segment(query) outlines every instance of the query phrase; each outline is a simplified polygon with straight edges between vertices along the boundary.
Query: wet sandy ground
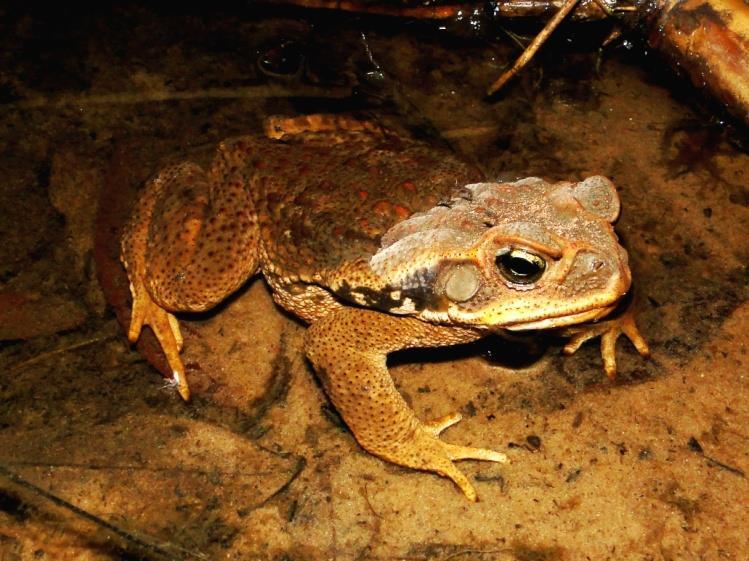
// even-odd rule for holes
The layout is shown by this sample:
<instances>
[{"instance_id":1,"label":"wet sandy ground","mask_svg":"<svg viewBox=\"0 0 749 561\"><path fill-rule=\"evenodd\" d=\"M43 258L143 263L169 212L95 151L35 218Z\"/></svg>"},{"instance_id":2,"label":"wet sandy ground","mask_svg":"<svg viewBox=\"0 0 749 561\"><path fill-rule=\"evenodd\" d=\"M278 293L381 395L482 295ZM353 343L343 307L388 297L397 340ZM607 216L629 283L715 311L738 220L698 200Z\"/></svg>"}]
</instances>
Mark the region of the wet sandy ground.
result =
<instances>
[{"instance_id":1,"label":"wet sandy ground","mask_svg":"<svg viewBox=\"0 0 749 561\"><path fill-rule=\"evenodd\" d=\"M596 74L596 54L580 39L570 47L564 37L493 104L482 99L484 88L517 51L513 46L441 35L423 27L320 16L257 18L256 12L168 13L135 5L37 14L13 7L5 9L0 38L0 131L3 210L0 223L0 559L264 559L737 560L749 558L749 380L747 376L749 221L745 133L724 121L686 83L673 79L656 61L613 48ZM136 350L130 349L97 280L116 304L126 286L113 254L119 226L138 187L162 159L238 134L258 132L264 115L359 108L392 127L451 146L495 176L576 179L601 172L619 186L625 210L617 228L628 246L636 280L639 320L654 355L645 362L625 340L618 345L620 377L606 381L595 343L571 357L560 356L562 340L545 336L396 355L390 362L399 389L422 419L461 410L465 420L444 435L449 442L494 448L510 455L510 465L462 462L482 501L471 505L446 479L389 465L363 452L334 412L299 349L305 326L276 309L262 280L255 280L215 313L185 319L185 357L196 398L185 405ZM262 72L256 60L276 47L285 37L290 61Z\"/></svg>"}]
</instances>

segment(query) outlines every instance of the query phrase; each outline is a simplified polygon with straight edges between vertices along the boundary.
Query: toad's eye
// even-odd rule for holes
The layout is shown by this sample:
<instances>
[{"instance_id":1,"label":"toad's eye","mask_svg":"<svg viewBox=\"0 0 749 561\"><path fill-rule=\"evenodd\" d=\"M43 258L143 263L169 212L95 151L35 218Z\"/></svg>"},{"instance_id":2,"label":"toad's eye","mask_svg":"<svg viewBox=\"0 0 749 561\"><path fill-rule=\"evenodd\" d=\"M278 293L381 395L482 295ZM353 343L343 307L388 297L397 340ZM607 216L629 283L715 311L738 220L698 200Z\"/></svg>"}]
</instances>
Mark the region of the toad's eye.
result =
<instances>
[{"instance_id":1,"label":"toad's eye","mask_svg":"<svg viewBox=\"0 0 749 561\"><path fill-rule=\"evenodd\" d=\"M517 284L531 284L538 280L544 272L546 267L546 261L541 257L522 249L512 249L497 256L495 261L500 272L507 280Z\"/></svg>"}]
</instances>

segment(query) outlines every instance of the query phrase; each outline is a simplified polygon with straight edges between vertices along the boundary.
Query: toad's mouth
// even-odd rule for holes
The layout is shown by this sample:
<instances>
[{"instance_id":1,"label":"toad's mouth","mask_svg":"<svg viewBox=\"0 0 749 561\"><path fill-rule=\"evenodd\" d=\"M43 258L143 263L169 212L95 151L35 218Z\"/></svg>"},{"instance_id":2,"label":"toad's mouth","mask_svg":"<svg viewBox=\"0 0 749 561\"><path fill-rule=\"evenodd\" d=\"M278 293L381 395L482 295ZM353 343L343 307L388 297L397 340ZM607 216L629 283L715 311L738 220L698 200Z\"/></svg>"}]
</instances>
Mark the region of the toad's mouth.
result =
<instances>
[{"instance_id":1,"label":"toad's mouth","mask_svg":"<svg viewBox=\"0 0 749 561\"><path fill-rule=\"evenodd\" d=\"M549 317L533 321L516 323L502 326L503 329L513 331L542 330L555 328L587 322L594 322L609 314L617 307L618 303L607 306L594 308L583 312L562 315L555 317Z\"/></svg>"}]
</instances>

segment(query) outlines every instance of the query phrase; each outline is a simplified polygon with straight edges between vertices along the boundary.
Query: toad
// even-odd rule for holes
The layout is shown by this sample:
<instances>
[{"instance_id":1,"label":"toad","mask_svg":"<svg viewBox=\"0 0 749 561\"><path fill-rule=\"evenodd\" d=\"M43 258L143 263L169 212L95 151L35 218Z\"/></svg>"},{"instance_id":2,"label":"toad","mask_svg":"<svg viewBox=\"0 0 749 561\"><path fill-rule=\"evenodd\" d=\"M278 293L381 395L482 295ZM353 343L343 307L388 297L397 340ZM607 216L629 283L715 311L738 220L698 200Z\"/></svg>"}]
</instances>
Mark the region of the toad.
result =
<instances>
[{"instance_id":1,"label":"toad","mask_svg":"<svg viewBox=\"0 0 749 561\"><path fill-rule=\"evenodd\" d=\"M133 302L129 339L136 342L144 324L151 327L164 351L180 394L188 400L189 390L180 352L183 342L175 312L209 310L259 272L264 276L278 305L309 323L304 349L329 397L363 448L395 464L438 473L453 480L470 500L476 500L475 488L453 462L468 459L506 462L502 452L444 443L438 435L462 418L457 412L431 421L420 421L397 391L386 367L387 354L402 349L466 343L492 333L578 326L566 350L572 352L590 337L601 336L605 370L611 377L615 374L614 343L623 332L644 356L648 350L629 312L602 322L630 289L631 279L626 253L612 228L621 208L615 186L605 177L593 176L577 183L528 178L513 182L493 182L456 156L348 116L314 115L294 118L269 117L265 137L241 137L221 142L207 170L191 160L167 166L147 182L123 235L121 257L129 277Z\"/></svg>"}]
</instances>

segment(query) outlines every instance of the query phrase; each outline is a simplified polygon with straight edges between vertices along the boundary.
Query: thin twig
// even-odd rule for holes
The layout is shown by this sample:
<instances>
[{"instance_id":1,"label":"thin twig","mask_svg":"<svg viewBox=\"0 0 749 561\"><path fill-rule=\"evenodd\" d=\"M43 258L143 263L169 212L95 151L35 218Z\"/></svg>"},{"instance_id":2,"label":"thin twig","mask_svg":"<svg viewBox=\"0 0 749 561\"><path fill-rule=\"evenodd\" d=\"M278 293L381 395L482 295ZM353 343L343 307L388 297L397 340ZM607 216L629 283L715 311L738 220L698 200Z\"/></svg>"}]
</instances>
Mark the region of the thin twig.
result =
<instances>
[{"instance_id":1,"label":"thin twig","mask_svg":"<svg viewBox=\"0 0 749 561\"><path fill-rule=\"evenodd\" d=\"M306 9L322 9L390 17L436 20L459 20L469 14L475 13L477 9L483 10L486 14L494 19L512 17L545 17L548 8L559 4L559 0L531 1L527 0L503 0L486 3L485 7L481 8L481 3L469 2L453 4L443 3L439 5L431 5L427 2L421 2L426 5L405 6L403 2L399 3L395 2L359 0L257 0L255 1L273 5L291 5ZM597 3L590 2L580 6L573 16L581 20L594 20L607 17L605 11L599 7ZM612 11L630 11L633 7L628 6L623 9L614 7Z\"/></svg>"},{"instance_id":2,"label":"thin twig","mask_svg":"<svg viewBox=\"0 0 749 561\"><path fill-rule=\"evenodd\" d=\"M300 85L292 88L271 84L259 86L215 88L187 91L173 91L160 89L130 92L119 92L103 94L63 94L57 97L40 96L5 104L0 104L0 109L29 109L72 106L84 108L94 106L189 100L200 99L235 99L276 97L281 98L306 98L310 97L331 98L344 98L351 95L351 87L321 87Z\"/></svg>"},{"instance_id":3,"label":"thin twig","mask_svg":"<svg viewBox=\"0 0 749 561\"><path fill-rule=\"evenodd\" d=\"M181 558L174 555L157 545L145 541L132 533L117 526L37 486L15 473L0 465L0 474L19 486L31 492L36 495L48 500L54 504L67 510L113 533L144 551L157 555L161 558L171 561L181 561ZM185 551L194 558L206 559L204 555Z\"/></svg>"},{"instance_id":4,"label":"thin twig","mask_svg":"<svg viewBox=\"0 0 749 561\"><path fill-rule=\"evenodd\" d=\"M616 25L611 31L603 41L599 47L596 59L595 68L596 74L600 76L601 67L604 54L604 49L610 44L617 39L622 36L622 29Z\"/></svg>"},{"instance_id":5,"label":"thin twig","mask_svg":"<svg viewBox=\"0 0 749 561\"><path fill-rule=\"evenodd\" d=\"M742 478L746 478L746 473L742 470L722 462L710 456L704 455L705 458L709 464L729 472Z\"/></svg>"},{"instance_id":6,"label":"thin twig","mask_svg":"<svg viewBox=\"0 0 749 561\"><path fill-rule=\"evenodd\" d=\"M98 335L93 337L67 345L36 355L26 360L21 361L9 367L7 373L13 373L23 369L35 363L45 360L49 357L85 347L115 338L115 335Z\"/></svg>"},{"instance_id":7,"label":"thin twig","mask_svg":"<svg viewBox=\"0 0 749 561\"><path fill-rule=\"evenodd\" d=\"M529 38L524 37L502 26L498 26L498 29L507 35L519 48L524 50L527 46L530 41Z\"/></svg>"},{"instance_id":8,"label":"thin twig","mask_svg":"<svg viewBox=\"0 0 749 561\"><path fill-rule=\"evenodd\" d=\"M724 463L706 454L702 446L695 437L690 437L687 443L688 449L703 457L709 465L723 469L733 474L743 478L746 478L746 473L742 470Z\"/></svg>"},{"instance_id":9,"label":"thin twig","mask_svg":"<svg viewBox=\"0 0 749 561\"><path fill-rule=\"evenodd\" d=\"M202 469L194 469L183 467L157 466L153 467L144 465L126 464L122 465L87 463L57 462L51 462L16 460L10 460L0 465L35 468L85 470L98 471L126 471L152 473L185 474L204 476L215 474L221 477L266 477L276 475L276 471L260 471L256 472L242 471L218 471Z\"/></svg>"},{"instance_id":10,"label":"thin twig","mask_svg":"<svg viewBox=\"0 0 749 561\"><path fill-rule=\"evenodd\" d=\"M503 85L520 71L530 60L554 30L575 7L580 0L566 0L560 9L538 34L509 70L505 71L487 90L487 95L491 96L499 90Z\"/></svg>"},{"instance_id":11,"label":"thin twig","mask_svg":"<svg viewBox=\"0 0 749 561\"><path fill-rule=\"evenodd\" d=\"M469 13L475 6L470 3L438 6L422 6L406 7L398 5L379 4L346 0L285 0L282 3L310 9L326 9L347 12L355 12L386 16L407 17L418 19L451 19L462 13Z\"/></svg>"},{"instance_id":12,"label":"thin twig","mask_svg":"<svg viewBox=\"0 0 749 561\"><path fill-rule=\"evenodd\" d=\"M277 489L257 505L240 509L236 512L241 516L245 516L254 510L263 507L276 497L284 493L301 474L306 466L306 459L302 456L298 456L296 464L292 470L290 477Z\"/></svg>"}]
</instances>

